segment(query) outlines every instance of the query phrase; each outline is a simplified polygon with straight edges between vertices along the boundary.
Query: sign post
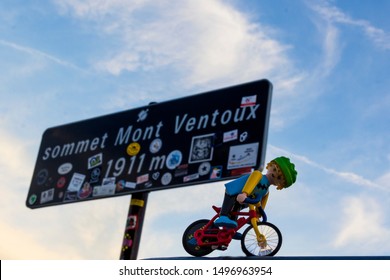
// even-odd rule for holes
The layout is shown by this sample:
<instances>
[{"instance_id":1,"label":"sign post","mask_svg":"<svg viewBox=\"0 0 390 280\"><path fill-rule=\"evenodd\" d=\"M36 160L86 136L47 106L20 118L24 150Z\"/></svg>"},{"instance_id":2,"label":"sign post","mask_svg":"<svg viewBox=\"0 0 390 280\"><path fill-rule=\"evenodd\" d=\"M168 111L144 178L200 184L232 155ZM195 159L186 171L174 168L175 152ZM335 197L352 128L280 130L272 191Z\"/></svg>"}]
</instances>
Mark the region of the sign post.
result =
<instances>
[{"instance_id":1,"label":"sign post","mask_svg":"<svg viewBox=\"0 0 390 280\"><path fill-rule=\"evenodd\" d=\"M44 131L25 205L31 209L125 195L132 195L132 199L127 228L132 227L135 220L141 230L148 192L236 178L255 169L263 169L271 103L272 85L267 79L252 82L146 106L95 118L50 128ZM131 228L129 243L137 243ZM121 255L127 255L127 248ZM142 200L145 206L140 206Z\"/></svg>"},{"instance_id":2,"label":"sign post","mask_svg":"<svg viewBox=\"0 0 390 280\"><path fill-rule=\"evenodd\" d=\"M142 192L140 193L136 193L132 195L130 203L129 210L126 223L125 231L122 245L120 257L121 260L133 260L137 259L137 257L140 241L145 214L147 201L149 192Z\"/></svg>"}]
</instances>

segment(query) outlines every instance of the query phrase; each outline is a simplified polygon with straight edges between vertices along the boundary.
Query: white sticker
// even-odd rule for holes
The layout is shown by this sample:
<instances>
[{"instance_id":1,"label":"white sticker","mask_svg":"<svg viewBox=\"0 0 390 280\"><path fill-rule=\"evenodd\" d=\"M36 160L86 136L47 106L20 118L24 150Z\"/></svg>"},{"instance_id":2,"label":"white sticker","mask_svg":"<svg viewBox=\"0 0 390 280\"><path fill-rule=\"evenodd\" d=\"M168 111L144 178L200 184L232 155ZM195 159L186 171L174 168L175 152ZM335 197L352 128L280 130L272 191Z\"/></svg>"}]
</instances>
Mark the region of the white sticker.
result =
<instances>
[{"instance_id":1,"label":"white sticker","mask_svg":"<svg viewBox=\"0 0 390 280\"><path fill-rule=\"evenodd\" d=\"M146 110L143 110L139 112L137 122L139 122L143 121L147 118L149 109L144 109Z\"/></svg>"},{"instance_id":2,"label":"white sticker","mask_svg":"<svg viewBox=\"0 0 390 280\"><path fill-rule=\"evenodd\" d=\"M193 174L186 176L183 178L183 182L186 182L198 179L199 178L199 174L198 173L194 173L196 174Z\"/></svg>"},{"instance_id":3,"label":"white sticker","mask_svg":"<svg viewBox=\"0 0 390 280\"><path fill-rule=\"evenodd\" d=\"M78 173L74 173L70 182L68 186L67 190L71 192L78 192L82 186L83 183L86 176L83 174Z\"/></svg>"},{"instance_id":4,"label":"white sticker","mask_svg":"<svg viewBox=\"0 0 390 280\"><path fill-rule=\"evenodd\" d=\"M66 163L62 164L60 167L59 165L58 172L60 175L64 175L68 173L72 170L72 166L73 167L71 163Z\"/></svg>"},{"instance_id":5,"label":"white sticker","mask_svg":"<svg viewBox=\"0 0 390 280\"><path fill-rule=\"evenodd\" d=\"M244 131L246 132L243 132L240 136L240 142L245 142L247 140L248 136L248 132Z\"/></svg>"},{"instance_id":6,"label":"white sticker","mask_svg":"<svg viewBox=\"0 0 390 280\"><path fill-rule=\"evenodd\" d=\"M208 134L194 137L193 136L192 141L191 148L189 158L189 163L193 163L212 160L213 154L213 150L215 134Z\"/></svg>"},{"instance_id":7,"label":"white sticker","mask_svg":"<svg viewBox=\"0 0 390 280\"><path fill-rule=\"evenodd\" d=\"M108 178L104 178L102 182L102 186L111 186L111 187L116 185L115 182L116 182L116 178L114 177L106 177Z\"/></svg>"},{"instance_id":8,"label":"white sticker","mask_svg":"<svg viewBox=\"0 0 390 280\"><path fill-rule=\"evenodd\" d=\"M256 105L256 101L257 97L256 95L251 95L253 96L247 96L242 98L241 105L241 107L253 106Z\"/></svg>"},{"instance_id":9,"label":"white sticker","mask_svg":"<svg viewBox=\"0 0 390 280\"><path fill-rule=\"evenodd\" d=\"M134 182L129 182L127 180L124 186L125 188L134 189L136 188L136 183Z\"/></svg>"},{"instance_id":10,"label":"white sticker","mask_svg":"<svg viewBox=\"0 0 390 280\"><path fill-rule=\"evenodd\" d=\"M149 181L149 174L143 174L145 175L138 176L137 179L137 184L139 184Z\"/></svg>"},{"instance_id":11,"label":"white sticker","mask_svg":"<svg viewBox=\"0 0 390 280\"><path fill-rule=\"evenodd\" d=\"M171 182L172 178L172 174L168 172L166 173L164 173L161 179L162 186L163 185L167 185Z\"/></svg>"},{"instance_id":12,"label":"white sticker","mask_svg":"<svg viewBox=\"0 0 390 280\"><path fill-rule=\"evenodd\" d=\"M238 130L236 129L234 130L232 130L224 133L223 136L223 142L227 142L236 140L237 138L238 140Z\"/></svg>"},{"instance_id":13,"label":"white sticker","mask_svg":"<svg viewBox=\"0 0 390 280\"><path fill-rule=\"evenodd\" d=\"M115 185L109 184L110 185L95 186L93 190L93 196L104 196L113 195L115 192Z\"/></svg>"},{"instance_id":14,"label":"white sticker","mask_svg":"<svg viewBox=\"0 0 390 280\"><path fill-rule=\"evenodd\" d=\"M233 169L244 167L248 167L256 165L258 150L259 143L253 143L249 144L246 144L235 146L230 147L227 168L228 170Z\"/></svg>"},{"instance_id":15,"label":"white sticker","mask_svg":"<svg viewBox=\"0 0 390 280\"><path fill-rule=\"evenodd\" d=\"M97 154L93 156L88 159L88 169L91 169L100 165L103 163L103 155L104 154L101 153Z\"/></svg>"},{"instance_id":16,"label":"white sticker","mask_svg":"<svg viewBox=\"0 0 390 280\"><path fill-rule=\"evenodd\" d=\"M157 138L155 139L151 142L151 143L149 147L150 152L154 154L155 153L159 152L162 146L162 140L158 138Z\"/></svg>"},{"instance_id":17,"label":"white sticker","mask_svg":"<svg viewBox=\"0 0 390 280\"><path fill-rule=\"evenodd\" d=\"M211 164L208 162L204 162L202 163L201 163L198 169L199 175L203 176L209 174L211 169Z\"/></svg>"},{"instance_id":18,"label":"white sticker","mask_svg":"<svg viewBox=\"0 0 390 280\"><path fill-rule=\"evenodd\" d=\"M54 188L47 190L41 193L40 202L42 204L53 200L54 196Z\"/></svg>"}]
</instances>

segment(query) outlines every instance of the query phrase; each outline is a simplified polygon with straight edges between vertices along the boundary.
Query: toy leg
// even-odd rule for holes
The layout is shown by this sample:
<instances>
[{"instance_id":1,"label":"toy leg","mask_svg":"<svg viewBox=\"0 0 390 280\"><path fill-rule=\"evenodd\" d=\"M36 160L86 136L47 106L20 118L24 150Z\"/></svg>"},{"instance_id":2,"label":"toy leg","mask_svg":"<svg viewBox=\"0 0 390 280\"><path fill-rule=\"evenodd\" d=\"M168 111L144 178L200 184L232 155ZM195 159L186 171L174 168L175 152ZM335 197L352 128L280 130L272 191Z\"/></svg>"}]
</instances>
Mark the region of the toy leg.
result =
<instances>
[{"instance_id":1,"label":"toy leg","mask_svg":"<svg viewBox=\"0 0 390 280\"><path fill-rule=\"evenodd\" d=\"M214 224L217 226L233 227L237 227L237 223L233 220L231 220L228 216L232 209L234 205L236 200L235 201L236 196L231 196L225 193L225 194L222 206L220 213L220 217L219 218L215 220Z\"/></svg>"},{"instance_id":2,"label":"toy leg","mask_svg":"<svg viewBox=\"0 0 390 280\"><path fill-rule=\"evenodd\" d=\"M236 196L231 196L226 193L225 193L223 202L221 210L220 215L225 216L227 216L231 211L235 203L235 200Z\"/></svg>"}]
</instances>

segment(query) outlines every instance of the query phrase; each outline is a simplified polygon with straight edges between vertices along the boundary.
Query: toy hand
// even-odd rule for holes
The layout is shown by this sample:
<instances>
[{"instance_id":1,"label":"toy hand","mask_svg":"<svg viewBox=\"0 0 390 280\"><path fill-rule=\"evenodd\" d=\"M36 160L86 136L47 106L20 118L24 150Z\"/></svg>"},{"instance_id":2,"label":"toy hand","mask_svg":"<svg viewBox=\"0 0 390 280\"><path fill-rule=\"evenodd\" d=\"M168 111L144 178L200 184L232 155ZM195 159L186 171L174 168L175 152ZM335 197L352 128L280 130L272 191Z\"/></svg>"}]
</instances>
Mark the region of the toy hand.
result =
<instances>
[{"instance_id":1,"label":"toy hand","mask_svg":"<svg viewBox=\"0 0 390 280\"><path fill-rule=\"evenodd\" d=\"M237 196L236 200L241 204L245 202L243 201L247 198L247 194L245 193L241 193Z\"/></svg>"}]
</instances>

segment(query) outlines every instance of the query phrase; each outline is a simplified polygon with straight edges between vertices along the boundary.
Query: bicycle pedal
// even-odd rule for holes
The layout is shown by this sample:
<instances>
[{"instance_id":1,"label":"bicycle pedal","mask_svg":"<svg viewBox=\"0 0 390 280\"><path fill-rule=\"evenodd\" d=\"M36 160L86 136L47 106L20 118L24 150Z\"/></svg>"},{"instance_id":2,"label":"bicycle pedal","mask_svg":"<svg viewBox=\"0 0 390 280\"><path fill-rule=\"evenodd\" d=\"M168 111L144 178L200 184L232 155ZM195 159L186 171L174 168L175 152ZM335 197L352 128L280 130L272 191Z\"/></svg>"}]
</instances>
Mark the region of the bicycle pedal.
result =
<instances>
[{"instance_id":1,"label":"bicycle pedal","mask_svg":"<svg viewBox=\"0 0 390 280\"><path fill-rule=\"evenodd\" d=\"M212 246L210 247L214 250L219 250L223 251L227 250L228 246L223 245L221 246Z\"/></svg>"}]
</instances>

